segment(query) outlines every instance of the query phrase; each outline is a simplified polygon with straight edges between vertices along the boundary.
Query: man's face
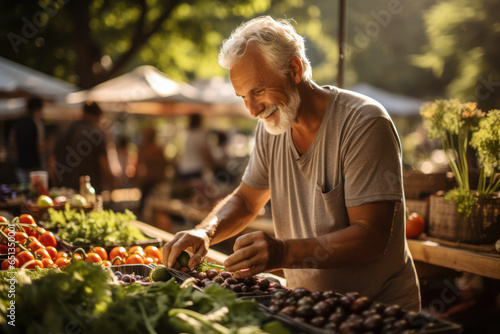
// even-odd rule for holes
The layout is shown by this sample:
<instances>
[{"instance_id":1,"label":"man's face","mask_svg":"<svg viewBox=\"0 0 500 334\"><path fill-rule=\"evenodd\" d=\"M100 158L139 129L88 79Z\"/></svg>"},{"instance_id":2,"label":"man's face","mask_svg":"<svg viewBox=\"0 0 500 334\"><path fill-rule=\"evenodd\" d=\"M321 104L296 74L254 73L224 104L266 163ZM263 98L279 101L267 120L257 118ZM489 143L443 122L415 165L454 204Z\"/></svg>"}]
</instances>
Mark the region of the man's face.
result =
<instances>
[{"instance_id":1,"label":"man's face","mask_svg":"<svg viewBox=\"0 0 500 334\"><path fill-rule=\"evenodd\" d=\"M258 117L262 120L267 131L275 135L283 133L289 129L296 118L300 102L300 96L297 89L292 81L280 77L279 74L268 66L263 58L259 49L253 45L249 45L246 53L233 67L230 71L230 75L233 86L237 95L243 98L246 106L253 117Z\"/></svg>"}]
</instances>

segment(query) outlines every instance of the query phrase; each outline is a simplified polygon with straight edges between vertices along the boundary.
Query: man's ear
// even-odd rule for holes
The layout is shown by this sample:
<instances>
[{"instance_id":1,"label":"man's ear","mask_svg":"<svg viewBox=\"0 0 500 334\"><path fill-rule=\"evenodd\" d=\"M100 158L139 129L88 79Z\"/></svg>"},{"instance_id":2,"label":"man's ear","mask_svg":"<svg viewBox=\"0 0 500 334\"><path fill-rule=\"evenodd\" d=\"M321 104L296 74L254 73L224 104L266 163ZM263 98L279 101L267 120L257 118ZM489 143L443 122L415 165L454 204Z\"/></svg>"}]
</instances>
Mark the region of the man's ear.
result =
<instances>
[{"instance_id":1,"label":"man's ear","mask_svg":"<svg viewBox=\"0 0 500 334\"><path fill-rule=\"evenodd\" d=\"M303 72L302 64L300 60L297 56L292 56L289 61L290 75L293 81L297 84L301 82L302 80L302 70Z\"/></svg>"}]
</instances>

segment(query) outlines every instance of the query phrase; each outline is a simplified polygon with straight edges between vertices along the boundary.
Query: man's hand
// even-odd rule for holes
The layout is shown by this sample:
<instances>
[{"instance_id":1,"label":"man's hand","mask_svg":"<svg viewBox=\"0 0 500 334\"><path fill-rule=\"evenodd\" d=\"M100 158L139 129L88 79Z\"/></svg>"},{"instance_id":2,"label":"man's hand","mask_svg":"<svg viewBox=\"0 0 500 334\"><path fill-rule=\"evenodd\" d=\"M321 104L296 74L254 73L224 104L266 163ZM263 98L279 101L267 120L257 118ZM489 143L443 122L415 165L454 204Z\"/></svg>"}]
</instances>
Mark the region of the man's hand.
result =
<instances>
[{"instance_id":1,"label":"man's hand","mask_svg":"<svg viewBox=\"0 0 500 334\"><path fill-rule=\"evenodd\" d=\"M195 230L184 231L177 233L172 240L165 244L163 248L163 263L167 268L171 268L183 250L189 249L193 254L190 259L188 265L189 268L193 268L195 265L199 264L208 251L210 244L210 239L208 236L206 231L202 229L193 229Z\"/></svg>"},{"instance_id":2,"label":"man's hand","mask_svg":"<svg viewBox=\"0 0 500 334\"><path fill-rule=\"evenodd\" d=\"M265 271L281 268L286 251L286 245L284 241L273 238L263 232L259 231L246 234L237 238L233 248L235 253L228 257L224 263L227 271L236 272L235 278L246 278Z\"/></svg>"}]
</instances>

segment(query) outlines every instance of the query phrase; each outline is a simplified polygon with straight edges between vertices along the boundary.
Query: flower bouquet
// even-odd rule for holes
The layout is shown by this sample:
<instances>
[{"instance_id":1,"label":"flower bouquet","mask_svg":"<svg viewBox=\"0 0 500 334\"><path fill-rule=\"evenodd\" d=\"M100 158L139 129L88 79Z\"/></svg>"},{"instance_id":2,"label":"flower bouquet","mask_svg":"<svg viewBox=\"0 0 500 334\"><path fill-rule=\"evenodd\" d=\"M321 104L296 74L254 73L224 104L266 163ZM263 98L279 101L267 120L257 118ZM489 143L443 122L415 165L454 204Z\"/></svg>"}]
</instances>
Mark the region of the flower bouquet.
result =
<instances>
[{"instance_id":1,"label":"flower bouquet","mask_svg":"<svg viewBox=\"0 0 500 334\"><path fill-rule=\"evenodd\" d=\"M440 221L430 219L430 233L432 234L433 224L442 224L441 220L446 222L445 238L470 242L481 242L500 236L500 207L496 207L500 202L491 202L500 186L500 181L496 175L499 167L500 155L500 111L492 110L487 114L478 109L476 103L470 102L462 103L454 99L448 100L438 100L422 105L421 112L428 128L428 134L431 139L437 139L441 140L449 165L455 177L457 186L444 195L444 200L457 208L455 209L443 208L445 201L435 198L434 208L441 213ZM480 167L478 189L471 189L469 179L469 168L466 155L469 145L476 149ZM454 210L458 213L459 217L450 217ZM431 212L433 209L431 198Z\"/></svg>"}]
</instances>

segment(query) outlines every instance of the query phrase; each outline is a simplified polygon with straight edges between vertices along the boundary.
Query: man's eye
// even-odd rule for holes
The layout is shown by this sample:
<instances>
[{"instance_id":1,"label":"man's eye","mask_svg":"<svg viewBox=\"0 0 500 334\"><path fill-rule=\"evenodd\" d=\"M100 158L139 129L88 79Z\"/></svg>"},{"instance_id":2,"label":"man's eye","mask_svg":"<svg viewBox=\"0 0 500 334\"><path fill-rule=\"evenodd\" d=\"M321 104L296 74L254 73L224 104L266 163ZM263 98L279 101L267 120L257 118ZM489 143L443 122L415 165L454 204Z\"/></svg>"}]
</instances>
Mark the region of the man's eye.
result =
<instances>
[{"instance_id":1,"label":"man's eye","mask_svg":"<svg viewBox=\"0 0 500 334\"><path fill-rule=\"evenodd\" d=\"M258 90L253 93L256 95L262 95L264 91L265 90Z\"/></svg>"}]
</instances>

